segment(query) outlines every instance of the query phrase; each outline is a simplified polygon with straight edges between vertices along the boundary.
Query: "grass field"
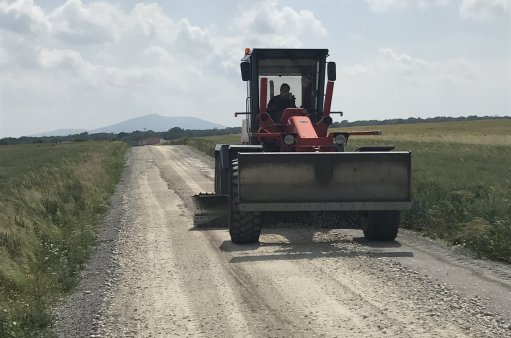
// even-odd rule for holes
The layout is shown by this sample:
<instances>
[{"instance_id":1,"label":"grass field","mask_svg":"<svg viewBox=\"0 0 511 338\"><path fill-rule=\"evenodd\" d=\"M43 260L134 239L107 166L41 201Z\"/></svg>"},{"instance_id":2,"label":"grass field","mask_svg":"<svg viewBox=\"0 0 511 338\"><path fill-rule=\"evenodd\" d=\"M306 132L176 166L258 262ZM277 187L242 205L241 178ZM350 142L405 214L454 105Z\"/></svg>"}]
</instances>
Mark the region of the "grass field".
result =
<instances>
[{"instance_id":1,"label":"grass field","mask_svg":"<svg viewBox=\"0 0 511 338\"><path fill-rule=\"evenodd\" d=\"M106 210L123 166L127 145L119 142L82 142L84 143L0 146L0 337L36 337L48 335L47 329L51 321L51 304L60 296L71 289L76 283L79 271L88 256L100 217Z\"/></svg>"},{"instance_id":2,"label":"grass field","mask_svg":"<svg viewBox=\"0 0 511 338\"><path fill-rule=\"evenodd\" d=\"M444 239L453 244L463 246L482 256L511 263L511 119L464 122L432 123L367 127L342 128L336 130L383 130L383 136L352 137L348 144L348 152L361 145L380 144L394 144L397 150L412 150L412 176L413 209L403 213L403 226L417 230L431 237ZM228 135L181 140L181 142L191 145L211 155L216 143L239 143L240 135Z\"/></svg>"}]
</instances>

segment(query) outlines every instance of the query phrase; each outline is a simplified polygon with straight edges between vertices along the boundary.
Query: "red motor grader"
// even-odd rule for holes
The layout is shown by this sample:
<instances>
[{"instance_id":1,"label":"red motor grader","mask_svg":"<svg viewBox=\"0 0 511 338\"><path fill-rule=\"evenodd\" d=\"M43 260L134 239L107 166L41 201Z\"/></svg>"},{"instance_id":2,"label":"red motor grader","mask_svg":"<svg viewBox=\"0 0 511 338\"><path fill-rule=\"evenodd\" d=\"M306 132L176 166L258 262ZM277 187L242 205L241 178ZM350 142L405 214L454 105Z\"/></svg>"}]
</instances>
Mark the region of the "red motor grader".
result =
<instances>
[{"instance_id":1,"label":"red motor grader","mask_svg":"<svg viewBox=\"0 0 511 338\"><path fill-rule=\"evenodd\" d=\"M242 145L218 144L215 149L215 193L194 195L196 207L196 224L227 214L227 221L232 241L240 244L258 242L261 230L263 213L314 211L328 212L353 211L361 215L364 235L368 240L391 241L396 238L400 221L400 211L411 207L410 183L411 179L411 152L392 151L393 147L385 146L360 147L354 152L345 152L345 146L350 136L381 134L376 131L346 132L327 132L332 120L330 113L334 82L336 78L335 62L327 62L328 49L246 49L241 64L242 79L247 82L246 111L234 115L244 114L246 118L242 125ZM274 87L286 82L294 92L295 108L286 108L282 113L280 120L274 120L267 110L268 100L274 96Z\"/></svg>"}]
</instances>

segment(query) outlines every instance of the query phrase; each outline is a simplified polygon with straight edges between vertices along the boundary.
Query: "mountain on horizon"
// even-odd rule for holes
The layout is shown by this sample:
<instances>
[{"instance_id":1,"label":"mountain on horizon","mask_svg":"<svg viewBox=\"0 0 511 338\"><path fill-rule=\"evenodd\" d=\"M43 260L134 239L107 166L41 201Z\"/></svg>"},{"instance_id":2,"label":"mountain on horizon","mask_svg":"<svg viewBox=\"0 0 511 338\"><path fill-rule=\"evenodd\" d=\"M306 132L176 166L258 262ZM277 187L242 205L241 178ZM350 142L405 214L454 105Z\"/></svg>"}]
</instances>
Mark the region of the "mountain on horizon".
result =
<instances>
[{"instance_id":1,"label":"mountain on horizon","mask_svg":"<svg viewBox=\"0 0 511 338\"><path fill-rule=\"evenodd\" d=\"M163 132L175 127L178 127L184 129L223 129L225 126L207 121L199 118L179 116L174 117L172 116L164 116L157 114L150 114L134 118L115 124L101 128L89 131L90 134L95 133L114 133L139 131L150 130L157 132Z\"/></svg>"},{"instance_id":2,"label":"mountain on horizon","mask_svg":"<svg viewBox=\"0 0 511 338\"><path fill-rule=\"evenodd\" d=\"M130 133L138 130L141 131L147 131L151 130L157 132L163 132L175 127L178 127L184 129L223 129L225 126L207 121L199 118L178 116L174 117L168 116L164 116L157 114L147 114L108 126L92 130L80 129L62 129L30 135L28 137L64 136L79 134L87 131L89 134L100 133L112 133L116 134L122 132Z\"/></svg>"}]
</instances>

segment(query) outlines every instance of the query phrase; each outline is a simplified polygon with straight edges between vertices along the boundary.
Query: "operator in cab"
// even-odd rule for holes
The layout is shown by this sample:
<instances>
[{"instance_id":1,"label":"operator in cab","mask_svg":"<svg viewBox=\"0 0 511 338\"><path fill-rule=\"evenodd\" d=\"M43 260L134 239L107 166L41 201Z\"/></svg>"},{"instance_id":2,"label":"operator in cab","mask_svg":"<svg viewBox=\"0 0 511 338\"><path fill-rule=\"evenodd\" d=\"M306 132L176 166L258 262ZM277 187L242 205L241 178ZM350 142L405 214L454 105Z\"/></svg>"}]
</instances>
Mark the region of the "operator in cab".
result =
<instances>
[{"instance_id":1,"label":"operator in cab","mask_svg":"<svg viewBox=\"0 0 511 338\"><path fill-rule=\"evenodd\" d=\"M290 92L290 87L287 83L283 83L280 87L280 95L275 95L269 102L267 108L267 112L272 118L275 123L279 124L282 117L283 111L287 108L296 108L295 102L295 98Z\"/></svg>"}]
</instances>

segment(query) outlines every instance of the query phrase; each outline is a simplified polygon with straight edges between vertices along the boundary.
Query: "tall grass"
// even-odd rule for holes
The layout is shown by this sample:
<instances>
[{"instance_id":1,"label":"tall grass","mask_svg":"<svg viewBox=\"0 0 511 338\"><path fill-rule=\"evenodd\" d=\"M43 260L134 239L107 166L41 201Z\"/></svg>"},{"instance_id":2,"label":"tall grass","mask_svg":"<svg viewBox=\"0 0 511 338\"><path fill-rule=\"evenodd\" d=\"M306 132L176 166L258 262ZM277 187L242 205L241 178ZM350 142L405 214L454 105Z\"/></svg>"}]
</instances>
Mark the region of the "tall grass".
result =
<instances>
[{"instance_id":1,"label":"tall grass","mask_svg":"<svg viewBox=\"0 0 511 338\"><path fill-rule=\"evenodd\" d=\"M59 296L68 291L76 284L79 272L89 253L101 215L106 210L123 165L127 145L119 142L87 142L81 143L50 145L0 146L0 337L45 336L52 319L50 306Z\"/></svg>"},{"instance_id":2,"label":"tall grass","mask_svg":"<svg viewBox=\"0 0 511 338\"><path fill-rule=\"evenodd\" d=\"M403 213L403 226L417 230L431 237L444 239L455 245L463 246L482 256L511 263L511 119L498 120L418 124L387 126L363 127L369 129L383 130L383 136L363 137L352 137L349 141L347 151L353 150L362 145L387 144L395 145L397 150L412 150L412 182L413 204L412 210ZM239 143L239 135L230 135L181 140L181 142L194 146L208 154L213 153L215 143ZM340 130L362 129L359 126Z\"/></svg>"},{"instance_id":3,"label":"tall grass","mask_svg":"<svg viewBox=\"0 0 511 338\"><path fill-rule=\"evenodd\" d=\"M426 142L393 142L397 150L412 150L412 183L413 205L412 210L403 213L403 226L416 229L433 238L442 238L454 244L464 246L473 250L480 255L504 261L511 262L511 146L497 146L456 143ZM352 141L352 147L364 144L378 144L377 140L365 140Z\"/></svg>"}]
</instances>

